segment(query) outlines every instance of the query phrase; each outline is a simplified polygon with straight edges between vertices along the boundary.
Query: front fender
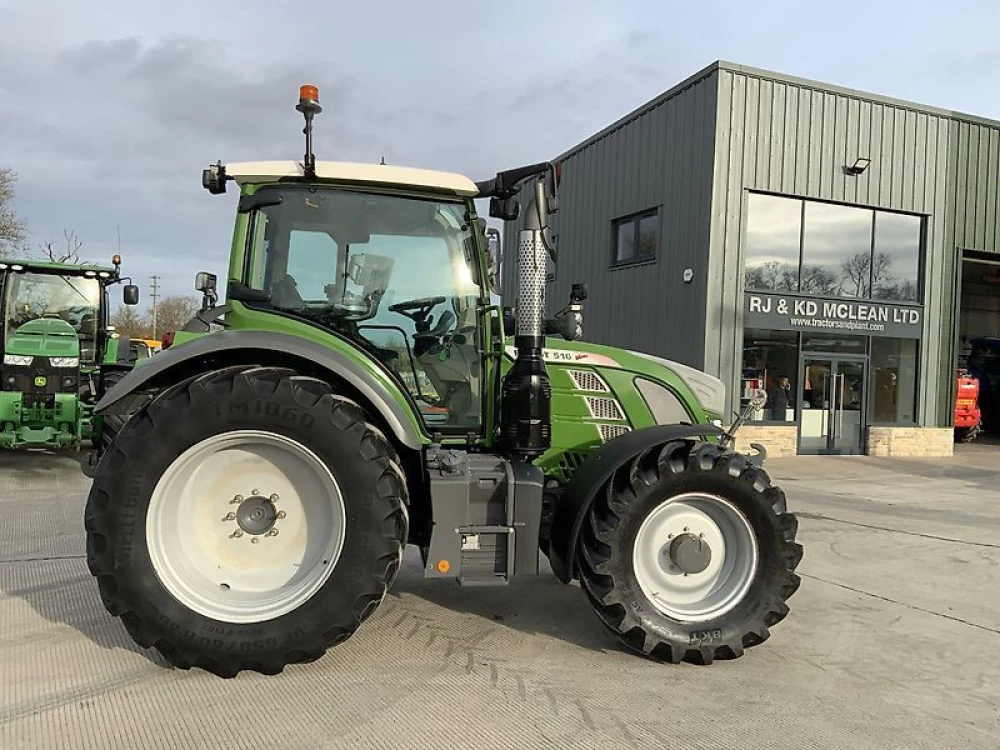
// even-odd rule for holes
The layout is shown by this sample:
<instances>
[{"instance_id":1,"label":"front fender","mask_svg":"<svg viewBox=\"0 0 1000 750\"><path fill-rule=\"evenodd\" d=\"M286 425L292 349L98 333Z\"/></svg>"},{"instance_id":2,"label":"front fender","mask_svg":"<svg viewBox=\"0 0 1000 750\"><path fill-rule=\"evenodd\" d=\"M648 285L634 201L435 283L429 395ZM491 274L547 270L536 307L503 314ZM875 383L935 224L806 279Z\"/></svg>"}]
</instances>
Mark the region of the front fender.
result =
<instances>
[{"instance_id":1,"label":"front fender","mask_svg":"<svg viewBox=\"0 0 1000 750\"><path fill-rule=\"evenodd\" d=\"M142 399L138 392L145 388L167 384L208 369L232 364L237 359L241 362L271 364L277 355L306 361L346 381L366 398L383 418L399 441L408 448L419 449L423 442L403 399L375 379L358 363L341 352L301 338L271 331L241 330L211 334L160 352L145 365L132 370L100 399L95 410L96 415L123 413L135 407Z\"/></svg>"},{"instance_id":2,"label":"front fender","mask_svg":"<svg viewBox=\"0 0 1000 750\"><path fill-rule=\"evenodd\" d=\"M564 493L554 507L549 552L549 561L555 575L564 583L569 583L573 577L573 560L581 528L587 513L598 491L626 461L647 448L680 439L723 435L722 430L712 425L659 425L629 432L607 443L589 457L579 466L566 486Z\"/></svg>"}]
</instances>

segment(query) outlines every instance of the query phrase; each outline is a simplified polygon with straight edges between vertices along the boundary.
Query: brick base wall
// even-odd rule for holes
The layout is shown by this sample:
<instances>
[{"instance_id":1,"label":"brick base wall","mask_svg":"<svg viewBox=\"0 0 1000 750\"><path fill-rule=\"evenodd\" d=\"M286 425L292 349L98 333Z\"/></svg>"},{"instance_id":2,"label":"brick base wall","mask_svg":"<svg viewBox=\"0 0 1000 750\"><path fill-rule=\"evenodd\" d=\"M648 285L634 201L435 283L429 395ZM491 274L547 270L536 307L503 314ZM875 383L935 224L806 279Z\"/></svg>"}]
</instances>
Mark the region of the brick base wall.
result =
<instances>
[{"instance_id":1,"label":"brick base wall","mask_svg":"<svg viewBox=\"0 0 1000 750\"><path fill-rule=\"evenodd\" d=\"M768 457L788 457L797 455L797 425L793 423L788 425L764 425L744 424L737 433L735 447L738 452L747 453L752 451L749 443L759 443L766 449Z\"/></svg>"},{"instance_id":2,"label":"brick base wall","mask_svg":"<svg viewBox=\"0 0 1000 750\"><path fill-rule=\"evenodd\" d=\"M954 432L952 428L870 426L868 430L868 455L872 456L951 457L954 453Z\"/></svg>"}]
</instances>

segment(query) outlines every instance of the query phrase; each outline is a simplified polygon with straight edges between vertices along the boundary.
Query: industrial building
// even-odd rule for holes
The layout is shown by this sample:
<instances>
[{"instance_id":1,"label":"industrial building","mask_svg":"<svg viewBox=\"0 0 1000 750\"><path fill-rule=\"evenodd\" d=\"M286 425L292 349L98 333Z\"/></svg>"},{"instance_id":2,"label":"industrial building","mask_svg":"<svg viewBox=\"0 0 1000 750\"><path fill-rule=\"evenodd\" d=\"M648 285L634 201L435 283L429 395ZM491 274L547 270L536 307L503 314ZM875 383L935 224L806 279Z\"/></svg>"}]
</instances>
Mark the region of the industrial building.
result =
<instances>
[{"instance_id":1,"label":"industrial building","mask_svg":"<svg viewBox=\"0 0 1000 750\"><path fill-rule=\"evenodd\" d=\"M574 281L589 284L584 339L640 350L688 364L720 377L730 389L729 411L740 409L751 387L767 389L769 402L745 429L743 442L760 441L774 456L801 453L867 453L875 455L949 455L952 451L955 374L971 338L1000 335L1000 122L724 62L716 62L559 156L561 205L552 225L560 258L547 294L551 310L563 306ZM508 253L503 279L514 279ZM509 228L504 244L510 248L516 227Z\"/></svg>"}]
</instances>

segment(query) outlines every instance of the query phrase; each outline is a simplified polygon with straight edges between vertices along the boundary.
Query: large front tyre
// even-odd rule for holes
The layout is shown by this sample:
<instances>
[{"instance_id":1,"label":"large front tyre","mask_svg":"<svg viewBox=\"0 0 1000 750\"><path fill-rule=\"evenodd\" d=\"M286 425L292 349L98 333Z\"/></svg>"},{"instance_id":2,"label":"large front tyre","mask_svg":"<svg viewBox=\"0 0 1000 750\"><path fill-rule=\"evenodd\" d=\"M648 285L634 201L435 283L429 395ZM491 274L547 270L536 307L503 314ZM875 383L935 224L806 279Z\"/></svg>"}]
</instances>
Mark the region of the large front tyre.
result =
<instances>
[{"instance_id":1,"label":"large front tyre","mask_svg":"<svg viewBox=\"0 0 1000 750\"><path fill-rule=\"evenodd\" d=\"M647 450L623 465L599 491L582 529L577 555L577 567L582 586L603 624L632 649L659 661L709 664L715 660L737 658L769 637L769 629L788 614L787 599L797 590L800 580L795 571L803 552L795 540L797 521L787 510L783 492L770 484L767 474L744 457L713 444L676 441Z\"/></svg>"},{"instance_id":2,"label":"large front tyre","mask_svg":"<svg viewBox=\"0 0 1000 750\"><path fill-rule=\"evenodd\" d=\"M288 664L315 660L329 647L348 638L380 604L399 569L408 529L406 481L393 448L356 403L333 393L328 383L279 368L233 367L192 378L163 393L126 423L100 462L86 509L88 567L97 580L106 609L121 619L133 639L142 647L154 647L178 668L200 667L227 678L245 669L274 675Z\"/></svg>"}]
</instances>

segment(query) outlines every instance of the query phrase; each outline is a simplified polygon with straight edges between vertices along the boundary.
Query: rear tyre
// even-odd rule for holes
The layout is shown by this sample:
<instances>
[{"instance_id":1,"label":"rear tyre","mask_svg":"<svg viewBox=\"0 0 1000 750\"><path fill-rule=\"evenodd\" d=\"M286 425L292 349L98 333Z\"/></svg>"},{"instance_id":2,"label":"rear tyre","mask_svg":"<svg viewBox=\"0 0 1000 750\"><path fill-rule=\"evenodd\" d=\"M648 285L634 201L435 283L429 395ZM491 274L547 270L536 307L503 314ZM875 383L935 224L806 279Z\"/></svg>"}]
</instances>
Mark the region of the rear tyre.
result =
<instances>
[{"instance_id":1,"label":"rear tyre","mask_svg":"<svg viewBox=\"0 0 1000 750\"><path fill-rule=\"evenodd\" d=\"M803 552L795 540L797 520L786 508L784 493L771 485L766 473L742 456L712 444L677 441L648 450L622 466L598 492L581 532L576 562L582 587L604 625L632 649L659 661L709 664L716 659L734 659L769 638L769 629L788 614L787 600L801 583L795 571Z\"/></svg>"},{"instance_id":2,"label":"rear tyre","mask_svg":"<svg viewBox=\"0 0 1000 750\"><path fill-rule=\"evenodd\" d=\"M100 461L86 510L88 566L97 579L104 606L123 623L138 645L157 648L169 662L180 668L200 667L226 678L246 669L274 675L288 664L315 660L329 647L348 638L380 604L399 569L408 529L406 482L394 449L356 403L333 393L327 383L286 369L239 366L199 375L165 391L129 420Z\"/></svg>"}]
</instances>

